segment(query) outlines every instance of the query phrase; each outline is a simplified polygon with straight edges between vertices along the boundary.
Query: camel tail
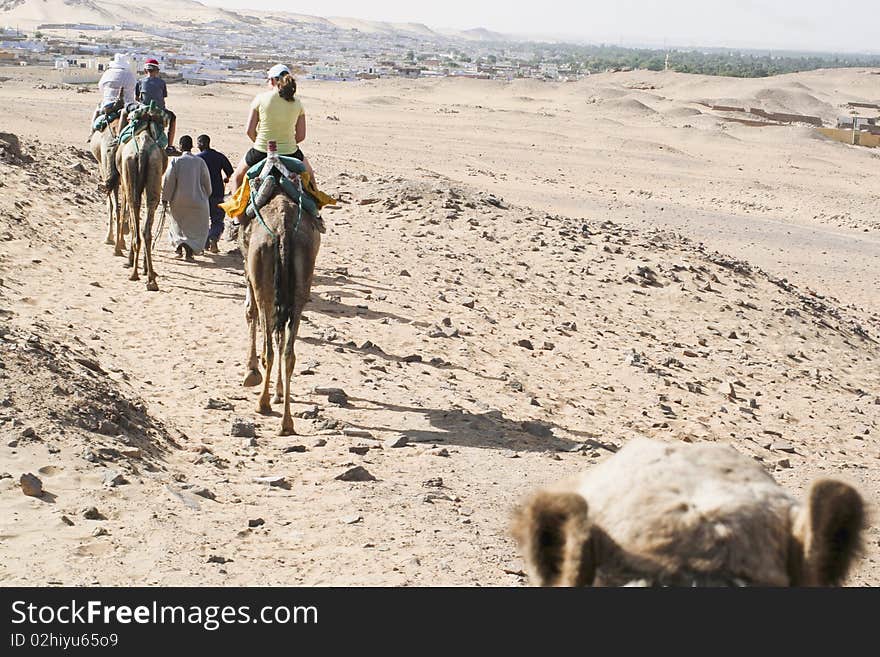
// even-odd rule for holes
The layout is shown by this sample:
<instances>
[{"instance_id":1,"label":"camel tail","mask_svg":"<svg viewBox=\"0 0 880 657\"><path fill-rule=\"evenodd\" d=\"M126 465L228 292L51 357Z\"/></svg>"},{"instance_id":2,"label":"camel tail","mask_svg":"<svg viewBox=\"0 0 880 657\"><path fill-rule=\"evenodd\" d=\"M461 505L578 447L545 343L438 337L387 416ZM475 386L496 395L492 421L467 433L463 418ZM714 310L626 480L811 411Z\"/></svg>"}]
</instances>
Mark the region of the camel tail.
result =
<instances>
[{"instance_id":1,"label":"camel tail","mask_svg":"<svg viewBox=\"0 0 880 657\"><path fill-rule=\"evenodd\" d=\"M135 199L142 199L145 191L149 169L149 152L145 143L143 148L139 151L137 159L136 194Z\"/></svg>"},{"instance_id":2,"label":"camel tail","mask_svg":"<svg viewBox=\"0 0 880 657\"><path fill-rule=\"evenodd\" d=\"M285 212L279 235L274 244L275 254L275 330L282 335L292 318L295 300L296 286L294 251L295 232L289 224L289 215Z\"/></svg>"}]
</instances>

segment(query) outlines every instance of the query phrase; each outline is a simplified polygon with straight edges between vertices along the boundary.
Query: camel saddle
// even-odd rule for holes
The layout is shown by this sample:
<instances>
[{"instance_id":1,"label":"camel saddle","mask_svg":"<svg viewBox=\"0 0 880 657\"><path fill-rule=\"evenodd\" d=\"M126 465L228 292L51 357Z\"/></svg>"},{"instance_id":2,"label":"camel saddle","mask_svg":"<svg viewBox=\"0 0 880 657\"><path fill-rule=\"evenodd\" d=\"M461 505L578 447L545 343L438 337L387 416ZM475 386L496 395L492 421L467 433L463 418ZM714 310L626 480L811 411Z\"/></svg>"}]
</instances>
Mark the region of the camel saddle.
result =
<instances>
[{"instance_id":1,"label":"camel saddle","mask_svg":"<svg viewBox=\"0 0 880 657\"><path fill-rule=\"evenodd\" d=\"M121 114L121 110L116 110L109 113L101 113L95 120L93 124L93 130L100 132L103 132L108 126L119 118Z\"/></svg>"},{"instance_id":2,"label":"camel saddle","mask_svg":"<svg viewBox=\"0 0 880 657\"><path fill-rule=\"evenodd\" d=\"M168 145L168 140L164 130L166 116L164 110L151 101L149 105L143 105L130 113L128 123L119 135L119 143L126 143L137 134L147 129L151 129L151 135L158 146L163 149Z\"/></svg>"}]
</instances>

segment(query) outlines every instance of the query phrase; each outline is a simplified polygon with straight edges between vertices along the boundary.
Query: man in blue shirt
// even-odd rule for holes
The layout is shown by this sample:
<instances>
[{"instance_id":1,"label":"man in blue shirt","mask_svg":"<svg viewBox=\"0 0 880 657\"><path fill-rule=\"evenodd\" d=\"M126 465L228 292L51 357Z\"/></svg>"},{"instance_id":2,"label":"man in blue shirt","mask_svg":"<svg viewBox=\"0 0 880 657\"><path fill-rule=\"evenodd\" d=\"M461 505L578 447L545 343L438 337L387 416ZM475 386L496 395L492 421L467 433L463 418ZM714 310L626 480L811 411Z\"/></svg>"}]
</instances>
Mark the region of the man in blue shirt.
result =
<instances>
[{"instance_id":1,"label":"man in blue shirt","mask_svg":"<svg viewBox=\"0 0 880 657\"><path fill-rule=\"evenodd\" d=\"M205 248L212 253L219 253L217 243L223 232L224 226L225 211L217 206L223 201L225 193L225 184L234 170L230 162L226 156L210 147L210 136L203 134L196 139L199 150L198 157L202 158L208 166L211 182L211 194L209 199L211 224Z\"/></svg>"}]
</instances>

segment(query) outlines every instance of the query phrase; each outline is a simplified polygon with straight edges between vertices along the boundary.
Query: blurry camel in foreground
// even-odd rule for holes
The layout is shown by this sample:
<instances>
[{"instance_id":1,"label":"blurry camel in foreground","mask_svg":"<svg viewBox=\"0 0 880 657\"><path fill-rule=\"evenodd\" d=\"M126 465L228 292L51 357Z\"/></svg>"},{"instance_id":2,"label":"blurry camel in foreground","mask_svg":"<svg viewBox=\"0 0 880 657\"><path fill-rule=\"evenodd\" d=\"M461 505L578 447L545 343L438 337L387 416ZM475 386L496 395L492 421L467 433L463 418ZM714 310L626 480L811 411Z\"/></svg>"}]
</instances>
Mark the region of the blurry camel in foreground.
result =
<instances>
[{"instance_id":1,"label":"blurry camel in foreground","mask_svg":"<svg viewBox=\"0 0 880 657\"><path fill-rule=\"evenodd\" d=\"M815 481L802 504L788 494L755 461L724 445L673 445L638 438L604 462L577 477L534 495L515 515L514 529L532 584L547 586L729 586L824 586L841 584L858 555L864 522L863 502L858 492L845 483L826 479Z\"/></svg>"}]
</instances>

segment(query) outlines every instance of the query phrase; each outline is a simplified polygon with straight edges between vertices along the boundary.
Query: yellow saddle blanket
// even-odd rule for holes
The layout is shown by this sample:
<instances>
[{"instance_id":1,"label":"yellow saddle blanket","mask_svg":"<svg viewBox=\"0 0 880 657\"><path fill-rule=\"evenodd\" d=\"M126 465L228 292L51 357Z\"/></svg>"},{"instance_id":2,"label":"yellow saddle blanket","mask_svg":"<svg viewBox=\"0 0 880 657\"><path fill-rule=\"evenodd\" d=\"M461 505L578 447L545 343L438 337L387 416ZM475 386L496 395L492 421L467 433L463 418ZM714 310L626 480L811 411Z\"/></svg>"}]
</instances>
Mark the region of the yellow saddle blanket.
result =
<instances>
[{"instance_id":1,"label":"yellow saddle blanket","mask_svg":"<svg viewBox=\"0 0 880 657\"><path fill-rule=\"evenodd\" d=\"M218 205L224 210L228 216L235 218L241 215L246 211L250 197L250 186L247 178L236 191L235 191L229 200ZM317 188L308 172L304 172L300 174L303 190L313 198L319 210L326 205L334 205L337 203L336 199L321 191Z\"/></svg>"}]
</instances>

